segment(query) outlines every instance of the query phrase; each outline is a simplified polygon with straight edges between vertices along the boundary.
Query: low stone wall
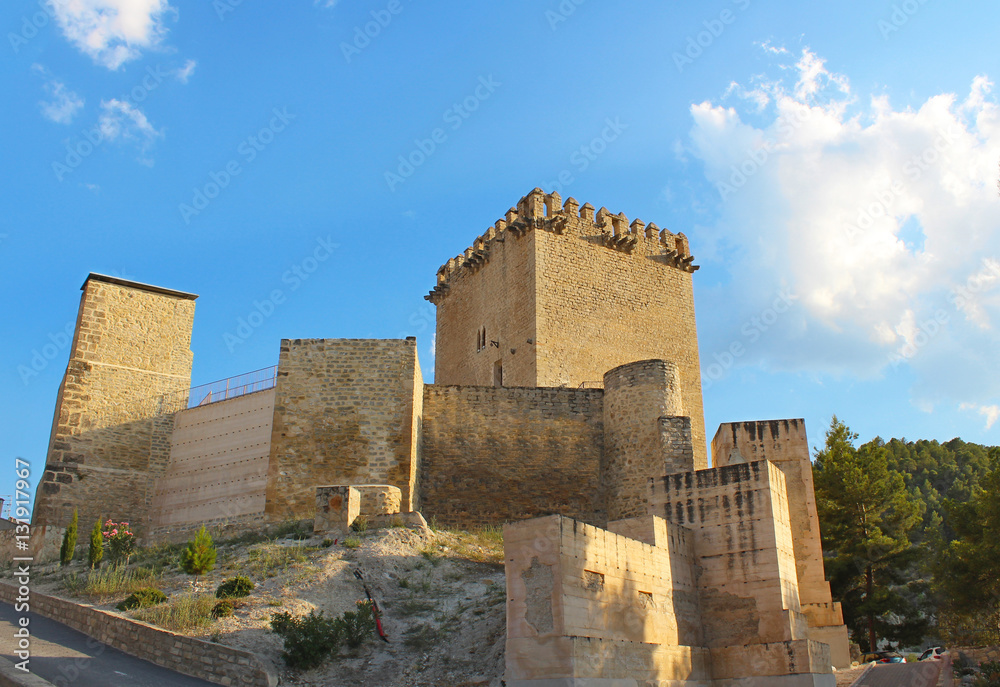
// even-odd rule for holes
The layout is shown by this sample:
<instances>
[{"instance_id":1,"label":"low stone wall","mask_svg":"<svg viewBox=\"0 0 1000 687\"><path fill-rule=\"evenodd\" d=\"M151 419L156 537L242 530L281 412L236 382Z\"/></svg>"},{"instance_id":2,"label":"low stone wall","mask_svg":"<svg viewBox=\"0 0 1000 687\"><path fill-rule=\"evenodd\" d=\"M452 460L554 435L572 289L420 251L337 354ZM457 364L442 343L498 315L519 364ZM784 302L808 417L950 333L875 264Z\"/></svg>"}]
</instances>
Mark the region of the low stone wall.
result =
<instances>
[{"instance_id":1,"label":"low stone wall","mask_svg":"<svg viewBox=\"0 0 1000 687\"><path fill-rule=\"evenodd\" d=\"M16 668L13 662L0 657L0 687L52 687L52 683L31 673L26 673Z\"/></svg>"},{"instance_id":2,"label":"low stone wall","mask_svg":"<svg viewBox=\"0 0 1000 687\"><path fill-rule=\"evenodd\" d=\"M239 685L243 687L275 687L278 682L277 674L253 653L181 635L131 620L115 614L32 591L30 598L31 611L52 619L79 631L107 645L174 671L222 685ZM0 601L13 604L17 593L17 587L0 582Z\"/></svg>"},{"instance_id":3,"label":"low stone wall","mask_svg":"<svg viewBox=\"0 0 1000 687\"><path fill-rule=\"evenodd\" d=\"M1000 646L980 646L978 647L959 647L949 648L949 652L955 665L960 666L968 660L973 661L977 664L985 662L996 661L1000 661Z\"/></svg>"}]
</instances>

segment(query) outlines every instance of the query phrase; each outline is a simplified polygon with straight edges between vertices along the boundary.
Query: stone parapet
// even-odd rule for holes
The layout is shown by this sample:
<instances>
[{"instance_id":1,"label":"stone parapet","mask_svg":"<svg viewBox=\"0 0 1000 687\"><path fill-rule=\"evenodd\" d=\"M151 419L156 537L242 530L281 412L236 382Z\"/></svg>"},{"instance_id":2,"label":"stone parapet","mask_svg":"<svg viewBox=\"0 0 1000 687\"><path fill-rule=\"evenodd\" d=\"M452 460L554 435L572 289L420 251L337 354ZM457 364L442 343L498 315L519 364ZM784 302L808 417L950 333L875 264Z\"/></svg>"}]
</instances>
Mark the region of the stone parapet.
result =
<instances>
[{"instance_id":1,"label":"stone parapet","mask_svg":"<svg viewBox=\"0 0 1000 687\"><path fill-rule=\"evenodd\" d=\"M222 685L239 685L249 687L275 687L278 683L277 673L258 656L250 652L178 634L91 607L33 591L30 596L31 610L77 630L109 646L177 672ZM0 582L0 601L12 604L18 593L16 587Z\"/></svg>"}]
</instances>

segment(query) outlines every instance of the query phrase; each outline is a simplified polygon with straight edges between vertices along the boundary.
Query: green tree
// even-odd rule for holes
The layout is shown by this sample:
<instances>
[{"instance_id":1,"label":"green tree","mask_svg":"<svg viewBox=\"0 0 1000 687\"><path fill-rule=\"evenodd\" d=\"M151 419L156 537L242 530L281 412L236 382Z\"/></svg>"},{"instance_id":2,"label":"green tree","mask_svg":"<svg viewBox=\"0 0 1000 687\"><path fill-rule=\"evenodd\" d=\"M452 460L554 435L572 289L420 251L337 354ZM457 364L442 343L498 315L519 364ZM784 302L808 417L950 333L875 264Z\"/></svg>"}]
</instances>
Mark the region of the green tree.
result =
<instances>
[{"instance_id":1,"label":"green tree","mask_svg":"<svg viewBox=\"0 0 1000 687\"><path fill-rule=\"evenodd\" d=\"M992 469L979 483L967 502L946 500L944 505L949 521L958 536L954 541L941 543L934 571L935 587L942 597L942 628L956 641L969 641L973 643L994 643L1000 641L1000 531L1000 448L992 448L989 455Z\"/></svg>"},{"instance_id":2,"label":"green tree","mask_svg":"<svg viewBox=\"0 0 1000 687\"><path fill-rule=\"evenodd\" d=\"M913 600L922 590L904 587L906 570L921 553L912 546L908 535L921 518L921 505L908 491L902 475L889 467L887 450L881 440L870 442L858 450L853 445L858 436L834 415L826 435L825 447L815 454L814 480L823 544L834 595L843 600L846 622L860 643L875 651L880 637L906 642L923 634L926 624L913 609ZM902 623L889 622L894 616L907 619Z\"/></svg>"},{"instance_id":3,"label":"green tree","mask_svg":"<svg viewBox=\"0 0 1000 687\"><path fill-rule=\"evenodd\" d=\"M103 558L104 548L102 527L100 517L95 523L90 535L90 539L88 555L88 563L91 569L95 569L99 567Z\"/></svg>"},{"instance_id":4,"label":"green tree","mask_svg":"<svg viewBox=\"0 0 1000 687\"><path fill-rule=\"evenodd\" d=\"M188 544L181 557L181 568L188 574L199 575L209 572L214 568L216 559L216 548L211 537L203 525L192 540Z\"/></svg>"},{"instance_id":5,"label":"green tree","mask_svg":"<svg viewBox=\"0 0 1000 687\"><path fill-rule=\"evenodd\" d=\"M74 555L78 537L78 513L75 508L73 514L71 521L64 534L60 552L60 561L63 566L68 565L72 560Z\"/></svg>"}]
</instances>

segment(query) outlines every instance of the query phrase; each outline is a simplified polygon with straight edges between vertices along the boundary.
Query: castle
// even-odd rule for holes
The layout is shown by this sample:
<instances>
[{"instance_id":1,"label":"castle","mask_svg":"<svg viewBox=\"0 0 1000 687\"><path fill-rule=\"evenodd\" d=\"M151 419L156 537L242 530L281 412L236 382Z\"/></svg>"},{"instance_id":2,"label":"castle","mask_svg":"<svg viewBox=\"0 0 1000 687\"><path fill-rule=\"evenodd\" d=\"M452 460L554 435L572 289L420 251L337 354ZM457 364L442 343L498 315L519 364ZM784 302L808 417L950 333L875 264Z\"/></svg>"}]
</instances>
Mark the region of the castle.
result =
<instances>
[{"instance_id":1,"label":"castle","mask_svg":"<svg viewBox=\"0 0 1000 687\"><path fill-rule=\"evenodd\" d=\"M190 341L196 295L91 273L85 282L69 363L57 399L45 473L36 496L33 525L62 526L78 508L82 523L109 516L126 517L146 539L180 539L204 523L217 530L249 528L283 520L319 518L317 487L340 484L349 493L364 485L384 485L397 493L398 511L420 511L446 527L505 522L508 591L507 684L528 687L637 684L676 685L832 685L831 666L849 665L846 629L825 581L805 427L801 420L723 424L712 442L712 468L708 469L692 286L693 260L686 236L534 189L458 256L441 267L428 298L437 308L435 384L423 384L415 340L283 339L276 367L192 390Z\"/></svg>"}]
</instances>

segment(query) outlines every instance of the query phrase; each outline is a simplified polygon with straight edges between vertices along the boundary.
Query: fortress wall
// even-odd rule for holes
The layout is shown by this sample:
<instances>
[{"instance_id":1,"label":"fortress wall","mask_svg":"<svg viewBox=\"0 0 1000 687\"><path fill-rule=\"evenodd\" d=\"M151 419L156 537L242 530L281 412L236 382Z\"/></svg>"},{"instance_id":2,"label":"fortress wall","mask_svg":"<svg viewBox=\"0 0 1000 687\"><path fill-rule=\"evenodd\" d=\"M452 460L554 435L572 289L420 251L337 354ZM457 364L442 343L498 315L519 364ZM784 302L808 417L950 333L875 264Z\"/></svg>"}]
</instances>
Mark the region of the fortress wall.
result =
<instances>
[{"instance_id":1,"label":"fortress wall","mask_svg":"<svg viewBox=\"0 0 1000 687\"><path fill-rule=\"evenodd\" d=\"M282 339L275 393L275 405L266 493L266 512L271 519L312 518L315 512L315 487L320 485L387 484L401 488L403 510L412 510L417 453L413 438L420 421L421 390L415 340Z\"/></svg>"},{"instance_id":2,"label":"fortress wall","mask_svg":"<svg viewBox=\"0 0 1000 687\"><path fill-rule=\"evenodd\" d=\"M510 685L556 684L556 680L590 679L609 684L616 680L642 684L663 680L672 685L703 684L710 677L709 652L699 643L697 604L692 605L694 572L690 542L660 519L646 516L642 525L651 532L655 543L645 543L557 515L505 526L504 537L508 602L507 633L507 668Z\"/></svg>"},{"instance_id":3,"label":"fortress wall","mask_svg":"<svg viewBox=\"0 0 1000 687\"><path fill-rule=\"evenodd\" d=\"M693 469L690 431L687 432L687 443L673 440L676 433L683 440L683 432L672 432L669 421L665 432L663 419L682 417L681 392L677 365L661 360L649 360L622 365L603 375L605 443L601 471L601 484L606 488L608 519L613 520L644 515L648 512L649 479L667 474Z\"/></svg>"},{"instance_id":4,"label":"fortress wall","mask_svg":"<svg viewBox=\"0 0 1000 687\"><path fill-rule=\"evenodd\" d=\"M480 260L475 254L476 246L484 246L481 239L466 253L470 259L468 266L448 280L446 297L433 299L436 305L435 383L443 385L465 385L494 386L496 363L501 365L503 386L536 386L535 346L527 342L535 340L535 283L534 234L520 235L505 231L502 239L490 243L489 260ZM485 347L477 346L477 335L485 326ZM505 220L501 220L484 237L506 226ZM465 254L448 263L467 260ZM443 281L444 273L439 271L439 281Z\"/></svg>"},{"instance_id":5,"label":"fortress wall","mask_svg":"<svg viewBox=\"0 0 1000 687\"><path fill-rule=\"evenodd\" d=\"M273 420L275 390L263 391L182 411L175 414L169 461L166 472L155 482L152 517L152 528L167 528L188 523L213 524L264 512L268 463Z\"/></svg>"},{"instance_id":6,"label":"fortress wall","mask_svg":"<svg viewBox=\"0 0 1000 687\"><path fill-rule=\"evenodd\" d=\"M152 481L164 471L169 454L173 404L183 407L185 391L189 388L192 357L190 342L195 304L194 295L92 274L85 283L69 363L58 394L45 471L37 492L33 522L38 525L66 526L75 507L79 509L80 523L91 523L101 516L127 520L141 533L147 526L152 500Z\"/></svg>"},{"instance_id":7,"label":"fortress wall","mask_svg":"<svg viewBox=\"0 0 1000 687\"><path fill-rule=\"evenodd\" d=\"M528 518L558 512L589 522L604 523L603 496L598 477L604 439L602 389L462 387L436 385L424 387L421 485L424 516L429 520L435 516L439 524L465 527Z\"/></svg>"},{"instance_id":8,"label":"fortress wall","mask_svg":"<svg viewBox=\"0 0 1000 687\"><path fill-rule=\"evenodd\" d=\"M772 463L759 462L671 475L652 480L651 513L693 531L694 548L701 573L699 578L706 647L715 648L765 642L778 642L807 639L806 623L800 609L787 495L783 474Z\"/></svg>"},{"instance_id":9,"label":"fortress wall","mask_svg":"<svg viewBox=\"0 0 1000 687\"><path fill-rule=\"evenodd\" d=\"M763 460L770 461L785 474L800 600L811 629L810 637L830 644L834 665L841 669L850 665L849 646L844 628L840 604L833 602L829 585L826 580L810 456L804 419L785 419L779 420L725 423L720 426L711 443L713 466L723 466Z\"/></svg>"}]
</instances>

